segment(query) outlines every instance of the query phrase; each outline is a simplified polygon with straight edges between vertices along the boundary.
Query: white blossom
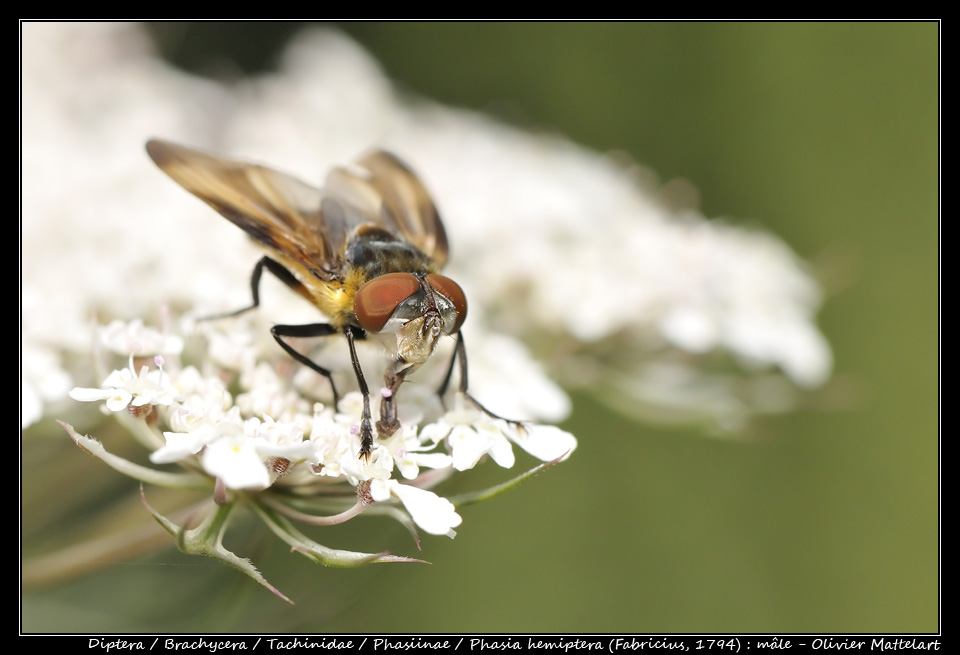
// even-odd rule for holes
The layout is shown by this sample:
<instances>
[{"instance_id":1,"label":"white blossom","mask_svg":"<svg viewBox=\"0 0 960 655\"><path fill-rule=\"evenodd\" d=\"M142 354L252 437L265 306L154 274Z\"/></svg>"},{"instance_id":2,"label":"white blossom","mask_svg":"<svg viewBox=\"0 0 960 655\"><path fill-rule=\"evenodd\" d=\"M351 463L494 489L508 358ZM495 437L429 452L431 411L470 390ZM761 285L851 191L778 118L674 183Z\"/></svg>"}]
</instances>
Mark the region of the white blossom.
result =
<instances>
[{"instance_id":1,"label":"white blossom","mask_svg":"<svg viewBox=\"0 0 960 655\"><path fill-rule=\"evenodd\" d=\"M394 480L377 480L371 483L370 492L375 501L385 501L394 496L401 501L417 525L429 534L455 536L454 529L462 523L462 518L456 511L454 506L450 501L439 496L431 491L400 483Z\"/></svg>"},{"instance_id":2,"label":"white blossom","mask_svg":"<svg viewBox=\"0 0 960 655\"><path fill-rule=\"evenodd\" d=\"M180 336L162 332L144 326L142 319L134 319L128 322L120 320L114 320L100 331L100 339L104 346L117 354L139 356L159 354L178 354L183 350L184 341Z\"/></svg>"},{"instance_id":3,"label":"white blossom","mask_svg":"<svg viewBox=\"0 0 960 655\"><path fill-rule=\"evenodd\" d=\"M202 460L204 469L211 475L221 479L229 489L262 489L268 487L271 482L268 470L256 447L255 438L244 434L219 437L205 448Z\"/></svg>"},{"instance_id":4,"label":"white blossom","mask_svg":"<svg viewBox=\"0 0 960 655\"><path fill-rule=\"evenodd\" d=\"M179 432L165 431L163 435L165 439L165 445L159 448L150 454L150 460L157 464L171 463L182 460L199 453L209 443L215 440L220 436L214 425L204 424L195 429L188 432Z\"/></svg>"},{"instance_id":5,"label":"white blossom","mask_svg":"<svg viewBox=\"0 0 960 655\"><path fill-rule=\"evenodd\" d=\"M116 370L110 373L99 388L74 388L69 395L76 400L86 402L104 400L107 409L115 413L131 407L137 408L149 405L171 405L176 395L176 390L171 383L168 375L161 369L150 370L148 366L141 366L139 374L134 372L132 354L130 364L127 368Z\"/></svg>"}]
</instances>

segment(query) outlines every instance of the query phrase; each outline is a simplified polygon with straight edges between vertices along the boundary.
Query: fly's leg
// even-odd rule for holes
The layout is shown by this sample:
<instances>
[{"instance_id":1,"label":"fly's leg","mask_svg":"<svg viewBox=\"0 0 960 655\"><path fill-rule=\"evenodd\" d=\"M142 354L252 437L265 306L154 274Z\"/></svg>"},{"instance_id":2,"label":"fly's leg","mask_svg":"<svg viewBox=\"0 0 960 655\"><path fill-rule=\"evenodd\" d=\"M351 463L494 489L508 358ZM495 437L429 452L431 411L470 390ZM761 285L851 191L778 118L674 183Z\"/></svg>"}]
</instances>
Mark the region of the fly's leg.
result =
<instances>
[{"instance_id":1,"label":"fly's leg","mask_svg":"<svg viewBox=\"0 0 960 655\"><path fill-rule=\"evenodd\" d=\"M406 370L396 371L394 366L390 366L384 374L384 388L380 403L380 418L376 425L379 436L384 437L394 434L400 427L395 399L398 390L405 378Z\"/></svg>"},{"instance_id":2,"label":"fly's leg","mask_svg":"<svg viewBox=\"0 0 960 655\"><path fill-rule=\"evenodd\" d=\"M284 341L282 337L319 337L337 334L337 330L328 324L317 323L302 325L276 325L271 328L271 334L280 346L293 358L326 378L330 383L334 399L334 409L338 407L340 398L330 370L319 365L297 351ZM287 286L309 300L309 294L301 282L286 267L265 255L256 264L251 274L250 283L252 304L234 311L205 317L200 320L213 320L234 317L258 307L260 303L259 286L265 268Z\"/></svg>"},{"instance_id":3,"label":"fly's leg","mask_svg":"<svg viewBox=\"0 0 960 655\"><path fill-rule=\"evenodd\" d=\"M282 337L320 337L338 334L338 330L329 324L323 323L295 325L274 325L271 329L271 334L277 342L291 357L326 378L330 383L334 398L334 408L338 409L340 397L330 370L317 364L284 341ZM351 351L353 354L353 347L351 341Z\"/></svg>"},{"instance_id":4,"label":"fly's leg","mask_svg":"<svg viewBox=\"0 0 960 655\"><path fill-rule=\"evenodd\" d=\"M437 390L437 394L445 409L444 397L448 388L457 359L459 349L462 342L462 332L458 332L456 338L457 344L455 348L443 380L440 386ZM466 371L462 369L461 374L461 387L465 387L463 380L465 379Z\"/></svg>"},{"instance_id":5,"label":"fly's leg","mask_svg":"<svg viewBox=\"0 0 960 655\"><path fill-rule=\"evenodd\" d=\"M234 311L204 317L200 320L213 320L237 316L258 307L260 302L259 293L259 284L265 268L290 288L303 295L305 291L304 287L296 277L280 264L264 255L256 264L251 275L250 283L252 299L252 304Z\"/></svg>"},{"instance_id":6,"label":"fly's leg","mask_svg":"<svg viewBox=\"0 0 960 655\"><path fill-rule=\"evenodd\" d=\"M462 330L456 336L456 347L443 381L437 392L443 403L443 397L449 385L456 362L459 361L459 392L465 396L478 410L493 418L502 420L522 431L526 430L522 421L506 418L489 410L471 395L468 391L468 373L466 351Z\"/></svg>"},{"instance_id":7,"label":"fly's leg","mask_svg":"<svg viewBox=\"0 0 960 655\"><path fill-rule=\"evenodd\" d=\"M363 408L360 427L361 448L358 458L369 462L373 443L373 431L369 392L355 348L355 339L354 328L347 326L343 331L347 339L350 351L351 360L363 399Z\"/></svg>"}]
</instances>

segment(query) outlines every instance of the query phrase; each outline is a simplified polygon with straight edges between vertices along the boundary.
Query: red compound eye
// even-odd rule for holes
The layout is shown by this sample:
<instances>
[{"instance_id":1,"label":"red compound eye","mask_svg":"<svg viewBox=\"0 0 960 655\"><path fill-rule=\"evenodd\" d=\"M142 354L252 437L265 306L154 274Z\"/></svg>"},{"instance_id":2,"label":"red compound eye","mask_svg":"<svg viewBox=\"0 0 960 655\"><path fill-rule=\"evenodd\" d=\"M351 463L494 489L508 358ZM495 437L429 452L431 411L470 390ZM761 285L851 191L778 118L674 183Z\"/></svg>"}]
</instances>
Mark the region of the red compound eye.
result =
<instances>
[{"instance_id":1,"label":"red compound eye","mask_svg":"<svg viewBox=\"0 0 960 655\"><path fill-rule=\"evenodd\" d=\"M449 300L453 305L456 311L456 319L453 326L444 330L449 334L454 335L459 331L467 315L467 304L464 292L458 284L449 278L436 274L428 274L426 278L429 284L439 293Z\"/></svg>"},{"instance_id":2,"label":"red compound eye","mask_svg":"<svg viewBox=\"0 0 960 655\"><path fill-rule=\"evenodd\" d=\"M417 292L420 287L418 280L412 273L388 273L375 278L366 283L357 291L354 302L354 311L360 326L367 332L376 333L380 332L399 304Z\"/></svg>"}]
</instances>

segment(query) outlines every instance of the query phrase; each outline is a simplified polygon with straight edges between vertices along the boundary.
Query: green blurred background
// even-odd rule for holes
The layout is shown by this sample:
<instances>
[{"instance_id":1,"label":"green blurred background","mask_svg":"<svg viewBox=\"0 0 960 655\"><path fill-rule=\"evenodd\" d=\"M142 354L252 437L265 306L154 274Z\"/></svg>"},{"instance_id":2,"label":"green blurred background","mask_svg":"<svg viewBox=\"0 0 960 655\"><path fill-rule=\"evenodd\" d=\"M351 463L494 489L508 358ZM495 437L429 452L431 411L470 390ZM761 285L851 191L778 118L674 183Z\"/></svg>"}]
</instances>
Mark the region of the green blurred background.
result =
<instances>
[{"instance_id":1,"label":"green blurred background","mask_svg":"<svg viewBox=\"0 0 960 655\"><path fill-rule=\"evenodd\" d=\"M462 510L465 520L457 539L425 538L423 556L433 564L376 566L355 570L324 569L293 555L256 525L239 529L227 545L253 560L297 605L289 608L243 576L215 562L181 555L171 547L23 599L25 631L514 632L933 632L939 631L938 255L939 25L935 23L820 23L440 24L368 22L339 25L374 54L400 86L447 104L482 110L527 127L554 131L599 151L622 150L666 179L687 178L700 190L704 213L764 226L818 266L831 293L819 321L834 349L836 378L806 409L760 422L745 442L718 440L697 431L643 424L612 414L584 395L575 396L575 413L564 426L578 436L581 446L570 461L509 495ZM164 24L150 26L165 56L194 71L264 70L298 23ZM409 537L391 521L373 520L346 524L328 545L416 554ZM473 488L502 479L494 467L480 467L456 487ZM118 480L118 491L137 485Z\"/></svg>"}]
</instances>

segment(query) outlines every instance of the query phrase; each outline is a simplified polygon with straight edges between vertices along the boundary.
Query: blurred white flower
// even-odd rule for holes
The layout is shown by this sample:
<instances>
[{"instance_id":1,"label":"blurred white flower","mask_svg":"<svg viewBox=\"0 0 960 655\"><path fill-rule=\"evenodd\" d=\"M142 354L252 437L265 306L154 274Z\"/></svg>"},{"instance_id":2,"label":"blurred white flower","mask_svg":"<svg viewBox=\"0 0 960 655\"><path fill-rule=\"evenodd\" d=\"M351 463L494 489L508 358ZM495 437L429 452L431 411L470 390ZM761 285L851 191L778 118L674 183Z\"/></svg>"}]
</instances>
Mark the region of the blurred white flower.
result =
<instances>
[{"instance_id":1,"label":"blurred white flower","mask_svg":"<svg viewBox=\"0 0 960 655\"><path fill-rule=\"evenodd\" d=\"M21 427L25 428L43 417L45 403L55 403L64 399L73 385L71 376L63 367L60 360L60 354L51 348L42 348L38 344L25 344L21 362L29 362L29 366L21 364Z\"/></svg>"},{"instance_id":2,"label":"blurred white flower","mask_svg":"<svg viewBox=\"0 0 960 655\"><path fill-rule=\"evenodd\" d=\"M831 350L814 323L821 292L801 261L775 236L662 206L640 169L553 137L524 133L475 114L421 102L405 105L370 56L340 33L309 29L290 44L278 72L226 86L179 73L158 60L137 25L117 23L24 23L23 30L23 206L24 378L67 376L88 383L76 357L54 358L63 368L53 371L41 352L80 354L90 348L90 313L127 320L153 314L159 306L193 308L200 315L235 309L250 301L246 280L258 254L242 233L156 173L141 147L153 135L242 157L265 161L318 184L330 166L348 161L375 144L400 152L423 177L442 211L451 244L450 274L465 290L472 306L466 330L473 390L503 414L555 421L569 413L569 400L551 378L598 392L604 400L655 418L711 418L721 425L738 425L754 411L771 411L739 393L743 381L778 369L798 387L814 387L829 377ZM199 326L218 335L210 340L216 361L240 371L273 347L267 329L272 322L310 322L318 319L313 309L276 284L244 332L227 322ZM655 377L675 364L677 354L685 356L688 384L671 389L665 404ZM52 395L24 389L24 417L30 422ZM725 352L741 365L738 372L712 364ZM150 342L130 325L118 338ZM691 389L705 385L714 389L709 403ZM144 349L169 350L176 344L146 344Z\"/></svg>"},{"instance_id":3,"label":"blurred white flower","mask_svg":"<svg viewBox=\"0 0 960 655\"><path fill-rule=\"evenodd\" d=\"M103 345L113 352L125 355L142 356L159 354L163 355L178 354L182 351L184 343L182 338L176 335L165 334L153 329L145 327L141 318L137 318L127 322L118 319L113 321L100 331L100 339Z\"/></svg>"}]
</instances>

